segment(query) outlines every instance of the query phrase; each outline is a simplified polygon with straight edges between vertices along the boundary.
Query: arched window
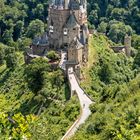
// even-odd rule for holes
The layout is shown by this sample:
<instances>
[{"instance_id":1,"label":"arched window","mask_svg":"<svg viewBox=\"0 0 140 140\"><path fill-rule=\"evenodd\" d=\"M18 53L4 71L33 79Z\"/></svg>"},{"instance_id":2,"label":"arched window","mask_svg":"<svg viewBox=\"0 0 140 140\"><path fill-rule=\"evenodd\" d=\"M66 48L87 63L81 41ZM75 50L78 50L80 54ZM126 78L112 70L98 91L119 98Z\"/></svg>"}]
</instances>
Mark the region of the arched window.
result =
<instances>
[{"instance_id":1,"label":"arched window","mask_svg":"<svg viewBox=\"0 0 140 140\"><path fill-rule=\"evenodd\" d=\"M67 35L68 33L68 29L66 28L64 28L64 35Z\"/></svg>"},{"instance_id":2,"label":"arched window","mask_svg":"<svg viewBox=\"0 0 140 140\"><path fill-rule=\"evenodd\" d=\"M54 29L53 25L53 21L51 19L51 25L49 27L49 32L52 33L53 33Z\"/></svg>"},{"instance_id":3,"label":"arched window","mask_svg":"<svg viewBox=\"0 0 140 140\"><path fill-rule=\"evenodd\" d=\"M53 29L54 29L52 25L49 27L49 32L52 33L53 33Z\"/></svg>"}]
</instances>

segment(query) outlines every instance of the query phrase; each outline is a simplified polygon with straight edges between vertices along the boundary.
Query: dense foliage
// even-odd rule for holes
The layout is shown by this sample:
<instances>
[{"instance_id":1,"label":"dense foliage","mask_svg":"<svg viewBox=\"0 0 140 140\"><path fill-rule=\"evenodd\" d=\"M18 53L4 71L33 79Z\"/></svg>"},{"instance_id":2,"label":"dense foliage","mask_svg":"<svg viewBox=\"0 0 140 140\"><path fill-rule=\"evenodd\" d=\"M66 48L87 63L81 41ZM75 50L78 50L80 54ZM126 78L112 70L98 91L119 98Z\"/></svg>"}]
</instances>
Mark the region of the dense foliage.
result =
<instances>
[{"instance_id":1,"label":"dense foliage","mask_svg":"<svg viewBox=\"0 0 140 140\"><path fill-rule=\"evenodd\" d=\"M132 34L135 32L138 34L140 34L140 30L139 26L140 22L140 14L139 16L140 8L140 4L139 0L87 0L88 2L88 19L91 25L93 26L99 31L106 34L110 39L117 43L123 43L123 39L126 33L131 35Z\"/></svg>"},{"instance_id":2,"label":"dense foliage","mask_svg":"<svg viewBox=\"0 0 140 140\"><path fill-rule=\"evenodd\" d=\"M0 130L0 134L1 138L21 139L23 137L37 139L46 140L46 136L49 139L57 139L62 137L68 128L73 122L77 117L79 113L79 106L77 98L73 97L70 101L68 101L69 97L69 91L68 87L67 82L64 81L64 77L62 72L58 68L53 70L49 63L47 59L39 58L33 60L30 65L25 65L23 60L23 56L21 53L17 53L17 61L15 61L19 64L15 67L10 68L5 64L0 66L0 109L1 115L0 117L1 121ZM29 121L27 120L30 116L31 118ZM3 45L2 47L8 47Z\"/></svg>"},{"instance_id":3,"label":"dense foliage","mask_svg":"<svg viewBox=\"0 0 140 140\"><path fill-rule=\"evenodd\" d=\"M139 67L135 68L133 66L135 63L132 58L128 58L123 54L116 54L108 47L110 42L105 36L97 34L99 35L93 37L91 43L92 43L91 47L95 46L94 47L96 53L95 57L95 61L91 68L89 72L91 79L90 84L86 84L85 85L86 81L82 84L84 88L87 92L92 97L95 103L90 106L92 114L83 127L78 132L73 139L76 140L84 140L86 139L90 140L94 139L99 140L106 140L110 139L113 140L138 140L140 137L140 130L139 132L140 124L140 104L139 100L140 96L140 82Z\"/></svg>"},{"instance_id":4,"label":"dense foliage","mask_svg":"<svg viewBox=\"0 0 140 140\"><path fill-rule=\"evenodd\" d=\"M30 38L34 38L34 37L43 33L45 28L46 28L47 18L48 10L47 12L48 3L47 5L47 0L41 0L32 1L24 0L20 1L14 0L11 1L7 0L1 0L0 3L0 41L4 43L13 47L21 47L23 43L25 43L26 42L28 44L31 42L27 39Z\"/></svg>"},{"instance_id":5,"label":"dense foliage","mask_svg":"<svg viewBox=\"0 0 140 140\"><path fill-rule=\"evenodd\" d=\"M79 114L79 106L76 96L69 100L69 90L67 82L63 75L62 71L58 68L54 69L50 66L49 62L60 59L54 51L50 51L47 56L50 60L38 58L32 61L29 65L25 65L22 52L26 47L30 45L31 41L34 37L42 34L47 29L48 0L0 0L0 83L0 139L24 139L28 138L33 140L60 139ZM89 26L106 35L107 37L97 34L92 38L90 46L94 51L90 53L90 57L89 61L90 67L86 67L85 81L82 84L87 93L97 102L91 106L92 114L85 124L81 128L73 139L82 140L94 140L136 140L140 139L140 101L139 103L140 95L140 75L139 77L140 68L140 4L139 0L88 0L88 16ZM123 54L115 54L108 46L124 42L124 36L127 34L132 36L133 57L128 58ZM108 40L111 39L114 43Z\"/></svg>"}]
</instances>

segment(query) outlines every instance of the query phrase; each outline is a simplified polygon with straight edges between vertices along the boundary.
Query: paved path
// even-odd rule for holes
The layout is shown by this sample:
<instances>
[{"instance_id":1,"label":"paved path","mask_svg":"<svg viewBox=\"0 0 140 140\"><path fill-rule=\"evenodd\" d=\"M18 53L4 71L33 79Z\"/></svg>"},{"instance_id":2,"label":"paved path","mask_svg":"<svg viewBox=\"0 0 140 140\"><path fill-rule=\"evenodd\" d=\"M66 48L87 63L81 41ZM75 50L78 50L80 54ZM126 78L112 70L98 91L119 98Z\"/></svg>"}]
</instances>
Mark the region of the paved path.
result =
<instances>
[{"instance_id":1,"label":"paved path","mask_svg":"<svg viewBox=\"0 0 140 140\"><path fill-rule=\"evenodd\" d=\"M92 104L93 103L90 98L86 95L79 85L78 81L77 81L74 73L72 68L69 68L68 73L68 78L71 85L71 89L72 91L76 91L77 95L79 99L81 108L81 112L80 116L73 124L66 133L61 140L66 140L68 139L75 134L75 133L81 124L85 123L85 122L89 116L90 116L91 112L89 108L90 104ZM65 66L67 59L67 53L62 51L61 54L61 60L59 65L61 69L66 70Z\"/></svg>"},{"instance_id":2,"label":"paved path","mask_svg":"<svg viewBox=\"0 0 140 140\"><path fill-rule=\"evenodd\" d=\"M90 104L94 103L90 100L90 99L84 92L80 87L75 77L74 73L69 73L68 75L69 81L71 85L71 89L74 91L75 90L78 96L80 102L81 110L82 111L80 117L80 119L79 117L66 133L61 140L66 140L68 139L75 134L75 133L81 124L85 123L85 122L89 116L90 116L91 112L89 108Z\"/></svg>"}]
</instances>

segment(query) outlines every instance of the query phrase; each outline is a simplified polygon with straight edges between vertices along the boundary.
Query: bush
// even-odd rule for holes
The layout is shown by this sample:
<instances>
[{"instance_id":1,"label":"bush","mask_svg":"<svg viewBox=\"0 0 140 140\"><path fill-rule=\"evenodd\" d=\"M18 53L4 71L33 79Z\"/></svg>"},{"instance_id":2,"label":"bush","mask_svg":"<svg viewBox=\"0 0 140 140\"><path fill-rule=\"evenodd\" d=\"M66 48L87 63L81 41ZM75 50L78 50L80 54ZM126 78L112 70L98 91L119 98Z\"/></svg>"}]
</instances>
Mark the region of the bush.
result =
<instances>
[{"instance_id":1,"label":"bush","mask_svg":"<svg viewBox=\"0 0 140 140\"><path fill-rule=\"evenodd\" d=\"M6 64L8 68L14 68L17 64L17 60L16 55L12 54L8 54L6 58Z\"/></svg>"},{"instance_id":2,"label":"bush","mask_svg":"<svg viewBox=\"0 0 140 140\"><path fill-rule=\"evenodd\" d=\"M53 51L49 51L47 55L48 58L52 60L58 60L59 59L59 55L55 53L57 52Z\"/></svg>"},{"instance_id":3,"label":"bush","mask_svg":"<svg viewBox=\"0 0 140 140\"><path fill-rule=\"evenodd\" d=\"M91 112L94 113L97 111L97 106L95 104L91 104L90 107Z\"/></svg>"}]
</instances>

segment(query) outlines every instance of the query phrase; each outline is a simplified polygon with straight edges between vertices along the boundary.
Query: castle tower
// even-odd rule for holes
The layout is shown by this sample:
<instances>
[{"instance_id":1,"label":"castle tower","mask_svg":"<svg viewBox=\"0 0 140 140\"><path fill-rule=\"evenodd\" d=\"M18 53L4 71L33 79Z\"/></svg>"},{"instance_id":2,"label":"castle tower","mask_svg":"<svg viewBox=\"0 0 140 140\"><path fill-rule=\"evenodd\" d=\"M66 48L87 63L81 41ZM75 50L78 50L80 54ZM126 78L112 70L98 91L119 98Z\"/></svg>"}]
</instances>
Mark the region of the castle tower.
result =
<instances>
[{"instance_id":1,"label":"castle tower","mask_svg":"<svg viewBox=\"0 0 140 140\"><path fill-rule=\"evenodd\" d=\"M75 37L79 37L80 39L80 32L82 28L83 27L87 26L87 19L86 4L86 0L51 0L50 4L49 5L48 25L48 30L49 34L48 35L48 39L49 45L55 48L55 49L60 48L66 46L68 46Z\"/></svg>"},{"instance_id":2,"label":"castle tower","mask_svg":"<svg viewBox=\"0 0 140 140\"><path fill-rule=\"evenodd\" d=\"M124 39L125 51L126 54L129 58L131 55L131 36L126 35Z\"/></svg>"}]
</instances>

